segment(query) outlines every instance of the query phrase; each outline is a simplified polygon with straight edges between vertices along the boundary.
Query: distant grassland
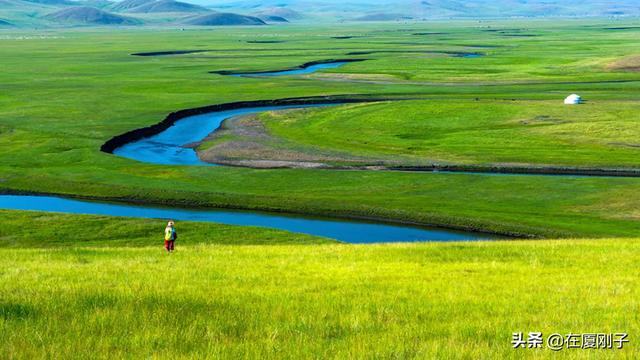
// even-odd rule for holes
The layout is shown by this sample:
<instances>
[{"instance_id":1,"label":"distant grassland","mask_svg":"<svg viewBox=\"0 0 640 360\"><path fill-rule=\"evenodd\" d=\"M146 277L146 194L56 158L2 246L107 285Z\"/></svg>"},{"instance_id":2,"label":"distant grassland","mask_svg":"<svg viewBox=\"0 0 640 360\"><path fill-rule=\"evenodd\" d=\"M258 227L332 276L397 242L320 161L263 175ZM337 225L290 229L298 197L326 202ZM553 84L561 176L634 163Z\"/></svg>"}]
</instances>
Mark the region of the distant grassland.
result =
<instances>
[{"instance_id":1,"label":"distant grassland","mask_svg":"<svg viewBox=\"0 0 640 360\"><path fill-rule=\"evenodd\" d=\"M14 247L0 250L0 352L8 359L61 358L143 358L168 359L217 358L325 358L346 359L412 358L481 359L561 358L636 358L639 352L636 337L640 330L637 267L640 252L638 239L505 241L462 243L403 244L362 246L332 243L316 238L277 231L207 224L177 223L181 232L175 254L166 254L161 247L164 222L24 212L1 212L5 222L0 231L0 244ZM558 353L540 349L511 349L511 333L533 331L552 333L629 332L630 341L623 350L564 350Z\"/></svg>"},{"instance_id":2,"label":"distant grassland","mask_svg":"<svg viewBox=\"0 0 640 360\"><path fill-rule=\"evenodd\" d=\"M629 71L636 72L640 71L640 55L634 55L630 56L611 62L607 67L608 69L616 71Z\"/></svg>"},{"instance_id":3,"label":"distant grassland","mask_svg":"<svg viewBox=\"0 0 640 360\"><path fill-rule=\"evenodd\" d=\"M331 27L272 26L257 28L222 28L180 31L171 29L113 31L85 29L38 32L1 31L0 116L0 185L3 191L28 191L190 206L216 206L284 211L341 216L360 216L549 237L628 237L638 234L639 179L514 176L445 175L317 170L258 170L222 167L208 168L147 165L99 152L100 145L115 135L156 123L175 110L233 101L344 94L361 94L416 101L357 107L342 107L301 116L297 126L272 125L273 131L306 143L317 141L300 135L306 130L324 141L316 146L335 146L354 152L418 162L436 160L470 163L514 162L634 167L637 95L640 88L640 73L608 69L609 63L635 54L639 40L636 30L621 31L607 30L613 23L603 20L577 21L483 22L347 25ZM253 79L208 74L218 70L255 71L286 69L311 61L343 58L368 59L309 76ZM556 104L575 91L590 101L573 112ZM158 57L130 56L138 51L209 50L201 53ZM481 58L463 58L454 55L464 51L485 53ZM542 125L548 115L571 123ZM532 33L533 37L507 36L513 33ZM327 124L323 129L311 127L312 123ZM345 122L338 111L351 115ZM279 43L254 43L274 39ZM525 126L519 119L535 121ZM334 36L356 36L337 40ZM372 142L364 147L364 136Z\"/></svg>"}]
</instances>

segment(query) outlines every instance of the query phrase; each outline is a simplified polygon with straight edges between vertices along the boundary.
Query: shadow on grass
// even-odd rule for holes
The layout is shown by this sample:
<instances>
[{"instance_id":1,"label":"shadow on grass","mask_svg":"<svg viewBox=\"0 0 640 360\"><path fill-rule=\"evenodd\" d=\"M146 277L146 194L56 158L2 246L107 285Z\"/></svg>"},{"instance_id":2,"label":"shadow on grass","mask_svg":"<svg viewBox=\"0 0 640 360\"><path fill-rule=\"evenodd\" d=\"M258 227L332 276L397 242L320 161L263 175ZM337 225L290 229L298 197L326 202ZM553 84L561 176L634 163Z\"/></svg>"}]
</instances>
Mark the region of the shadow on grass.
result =
<instances>
[{"instance_id":1,"label":"shadow on grass","mask_svg":"<svg viewBox=\"0 0 640 360\"><path fill-rule=\"evenodd\" d=\"M24 320L35 317L37 313L36 309L32 306L18 303L4 302L0 302L0 319L7 320Z\"/></svg>"}]
</instances>

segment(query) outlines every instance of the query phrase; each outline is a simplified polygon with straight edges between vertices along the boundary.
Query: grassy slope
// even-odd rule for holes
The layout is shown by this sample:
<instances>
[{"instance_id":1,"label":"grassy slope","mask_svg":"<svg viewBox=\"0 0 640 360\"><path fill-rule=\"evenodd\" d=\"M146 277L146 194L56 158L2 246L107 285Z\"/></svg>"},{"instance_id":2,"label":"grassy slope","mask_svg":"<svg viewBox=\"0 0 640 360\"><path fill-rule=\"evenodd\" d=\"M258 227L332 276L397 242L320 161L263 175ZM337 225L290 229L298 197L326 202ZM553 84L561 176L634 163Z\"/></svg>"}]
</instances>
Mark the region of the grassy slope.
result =
<instances>
[{"instance_id":1,"label":"grassy slope","mask_svg":"<svg viewBox=\"0 0 640 360\"><path fill-rule=\"evenodd\" d=\"M0 351L5 357L19 359L46 358L292 358L484 358L488 359L553 358L633 358L639 356L635 336L640 331L638 279L635 269L640 251L638 239L493 242L442 244L408 244L361 246L317 243L323 240L280 232L206 224L178 223L181 233L176 254L165 254L156 235L164 224L150 221L31 213L2 212L5 221L0 238L0 245L12 245L11 249L0 249ZM632 338L625 351L566 350L560 354L544 350L511 350L510 342L512 331L541 331L545 333L628 332ZM45 248L32 248L40 241L46 241ZM100 240L100 231L110 235Z\"/></svg>"},{"instance_id":2,"label":"grassy slope","mask_svg":"<svg viewBox=\"0 0 640 360\"><path fill-rule=\"evenodd\" d=\"M258 171L246 169L171 167L144 165L98 152L99 145L113 135L156 122L175 109L232 101L326 94L370 93L392 96L416 96L431 99L488 98L560 99L568 92L578 91L592 101L627 100L636 96L639 84L534 85L477 86L476 82L499 82L640 79L639 74L603 71L604 65L616 57L630 55L630 41L637 41L632 31L605 31L590 27L593 23L569 22L558 24L539 22L526 25L544 36L533 38L509 38L485 31L476 24L391 25L383 30L376 26L303 29L295 26L249 29L186 31L58 31L55 38L13 39L10 31L3 32L3 71L0 75L0 175L3 189L37 191L196 205L262 208L325 214L367 216L551 236L631 236L637 233L637 179L594 179L539 177L500 177L318 171ZM296 78L246 79L205 74L211 70L264 70L286 68L314 60L345 57L348 52L360 50L460 50L471 44L508 46L504 48L483 49L492 56L478 59L451 58L413 53L378 53L366 56L370 61L350 64L331 73L358 73L363 77L390 74L395 83L381 85ZM171 57L143 58L127 55L133 52L180 49L209 49L213 52ZM246 44L246 40L278 39L287 41L279 44ZM441 31L449 34L434 36L414 36L413 32ZM369 37L344 40L330 39L336 35L365 35ZM433 83L429 85L404 84L406 80ZM438 86L437 82L456 82L460 85ZM515 24L499 23L492 27L511 27Z\"/></svg>"},{"instance_id":3,"label":"grassy slope","mask_svg":"<svg viewBox=\"0 0 640 360\"><path fill-rule=\"evenodd\" d=\"M5 3L0 2L0 18L9 22L14 26L35 27L41 27L49 24L46 20L42 19L42 16L60 9L60 8L54 5L43 4L34 2L24 1L10 1L10 0Z\"/></svg>"}]
</instances>

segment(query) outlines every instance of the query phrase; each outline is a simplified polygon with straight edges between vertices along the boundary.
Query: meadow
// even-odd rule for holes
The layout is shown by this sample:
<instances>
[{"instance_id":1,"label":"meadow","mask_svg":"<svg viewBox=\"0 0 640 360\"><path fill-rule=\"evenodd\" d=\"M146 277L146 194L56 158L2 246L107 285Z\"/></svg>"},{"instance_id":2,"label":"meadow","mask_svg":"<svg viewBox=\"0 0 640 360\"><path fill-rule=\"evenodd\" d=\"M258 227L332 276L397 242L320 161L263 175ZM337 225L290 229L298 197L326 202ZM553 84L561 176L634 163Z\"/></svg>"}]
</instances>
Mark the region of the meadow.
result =
<instances>
[{"instance_id":1,"label":"meadow","mask_svg":"<svg viewBox=\"0 0 640 360\"><path fill-rule=\"evenodd\" d=\"M113 33L94 29L50 31L49 36L13 37L11 30L4 31L0 102L2 189L14 192L39 192L191 206L215 206L389 219L533 236L632 236L638 231L636 180L600 178L447 176L382 172L263 170L228 168L158 167L115 157L97 150L109 137L158 122L174 110L232 101L327 95L366 95L396 99L416 98L413 102L363 106L371 116L344 107L309 113L312 123L331 118L340 119L324 128L324 135L308 127L273 127L273 131L300 140L300 132L310 131L328 146L341 147L351 130L368 137L365 121L381 131L366 147L355 136L345 151L417 163L433 160L470 164L494 162L634 167L634 99L640 74L606 67L617 59L628 59L637 40L634 30L609 30L606 22L565 21L560 23L535 21L522 23L499 22L395 25L380 29L376 24L307 29L299 26L200 30L132 30ZM208 73L212 71L261 71L291 68L309 61L360 57L369 60L311 75L276 78L240 78ZM590 102L574 113L556 106L570 92L578 92ZM524 126L516 121L550 115L570 120L569 124ZM170 50L205 50L209 51L175 56L139 57L130 53ZM422 120L437 107L443 114L429 126L410 115L419 113ZM442 140L424 139L434 128L457 133ZM484 53L483 57L467 58L456 56L461 51ZM533 37L509 36L516 26ZM342 109L351 116L348 122L334 116ZM447 111L458 113L458 121L446 121ZM463 107L479 97L481 106ZM384 115L394 112L399 116L385 122ZM481 122L471 131L465 121ZM584 127L595 127L592 133L584 135ZM581 115L593 109L584 122ZM354 36L350 39L335 39L339 36ZM493 113L505 115L491 119Z\"/></svg>"},{"instance_id":2,"label":"meadow","mask_svg":"<svg viewBox=\"0 0 640 360\"><path fill-rule=\"evenodd\" d=\"M174 206L239 208L404 222L513 235L531 240L357 246L276 230L181 222L178 251L170 256L159 247L163 221L11 211L0 211L0 353L9 358L518 358L637 358L637 279L640 179L633 177L550 176L312 169L256 169L237 167L161 166L141 163L99 151L102 144L114 136L159 122L172 111L227 102L313 96L367 96L386 101L257 116L270 135L294 147L411 165L435 162L478 166L485 165L610 168L636 169L639 73L634 72L639 30L622 21L597 20L445 22L324 26L274 26L255 28L119 29L0 30L0 190L5 193L34 193ZM512 331L571 332L629 332L632 343L623 351L566 351L559 355L546 350L512 350ZM348 58L367 60L309 75L273 78L242 78L209 73L213 71L267 71L293 68L310 61ZM195 54L140 57L131 53L203 49ZM572 109L561 105L565 95L576 92L589 101Z\"/></svg>"},{"instance_id":3,"label":"meadow","mask_svg":"<svg viewBox=\"0 0 640 360\"><path fill-rule=\"evenodd\" d=\"M178 223L181 234L175 254L164 253L156 230L163 222L82 216L3 212L4 225L0 231L2 250L3 265L0 269L0 352L8 359L60 358L71 359L126 358L183 359L206 358L357 358L537 359L546 358L636 358L639 352L634 336L639 330L637 261L640 247L636 239L507 241L462 243L433 243L355 246L285 232L194 223ZM550 333L628 332L631 339L622 350L586 350L566 349L558 353L545 349L512 349L511 333L530 331Z\"/></svg>"},{"instance_id":4,"label":"meadow","mask_svg":"<svg viewBox=\"0 0 640 360\"><path fill-rule=\"evenodd\" d=\"M434 101L426 100L372 104L360 104L328 109L262 114L260 118L269 133L290 143L291 148L305 146L317 151L340 151L352 157L380 160L407 166L413 165L448 164L486 166L510 166L560 168L564 167L614 169L636 169L638 165L638 112L638 104L630 101L598 100L576 107L567 106L558 101L506 101L446 100Z\"/></svg>"}]
</instances>

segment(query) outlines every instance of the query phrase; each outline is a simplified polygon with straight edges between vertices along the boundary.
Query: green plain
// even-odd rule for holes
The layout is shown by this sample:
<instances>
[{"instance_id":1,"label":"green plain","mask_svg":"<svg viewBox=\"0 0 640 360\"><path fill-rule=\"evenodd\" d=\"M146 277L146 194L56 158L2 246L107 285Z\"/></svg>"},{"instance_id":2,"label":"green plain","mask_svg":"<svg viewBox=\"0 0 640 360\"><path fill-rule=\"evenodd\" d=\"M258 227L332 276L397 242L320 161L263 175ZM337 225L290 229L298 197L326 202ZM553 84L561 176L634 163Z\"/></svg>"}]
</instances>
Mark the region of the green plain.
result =
<instances>
[{"instance_id":1,"label":"green plain","mask_svg":"<svg viewBox=\"0 0 640 360\"><path fill-rule=\"evenodd\" d=\"M341 216L362 216L536 236L633 236L637 231L637 180L602 178L457 176L401 173L175 167L145 165L98 151L101 144L113 136L160 121L167 114L178 109L235 101L338 94L367 94L392 98L413 98L425 100L364 106L371 116L353 111L349 121L330 122L324 129L294 128L285 130L300 139L300 132L310 131L327 146L340 146L354 152L407 157L412 161L441 160L466 163L506 162L634 167L635 147L606 144L633 142L638 73L607 70L607 63L633 54L636 32L604 30L608 23L595 21L549 22L444 23L308 29L300 26L198 30L144 30L111 32L96 30L63 30L29 35L4 32L0 100L2 127L0 165L4 190L66 194L173 204L251 208ZM293 67L308 61L357 57L370 59L307 77L251 79L208 74L210 70L271 70ZM134 52L207 48L210 52L165 57L139 57L128 55ZM570 124L523 126L516 121L547 115L570 120ZM578 92L590 102L571 113L558 104L570 92ZM516 27L524 28L536 37L508 37L486 30ZM311 113L322 125L335 117L343 107ZM487 53L482 58L461 58L433 51L467 51ZM356 74L357 80L385 75L385 83L343 81L348 74ZM250 44L245 41L284 39L278 44ZM371 146L363 146L360 135L368 136L375 130ZM330 38L336 35L366 36L343 40ZM412 35L426 31L445 32L441 35ZM430 111L442 112L426 124ZM374 51L367 55L347 55L355 51ZM385 122L382 118L390 112L398 115ZM447 115L458 110L458 116L446 122ZM476 126L465 121L480 121Z\"/></svg>"},{"instance_id":2,"label":"green plain","mask_svg":"<svg viewBox=\"0 0 640 360\"><path fill-rule=\"evenodd\" d=\"M609 169L638 168L639 128L638 103L629 101L602 100L577 106L565 106L559 98L554 101L479 101L465 100L414 101L344 106L337 108L280 113L266 113L261 117L272 134L290 141L295 146L306 145L322 150L343 151L347 154L391 161L404 165L448 164L485 166L564 167Z\"/></svg>"},{"instance_id":3,"label":"green plain","mask_svg":"<svg viewBox=\"0 0 640 360\"><path fill-rule=\"evenodd\" d=\"M163 254L159 236L164 224L155 221L10 211L1 211L0 242L0 353L9 358L461 358L465 359L532 358L637 358L638 284L639 178L415 173L383 171L269 170L223 167L160 166L140 163L98 151L101 145L112 136L159 122L171 111L225 102L309 96L365 94L403 101L261 116L274 134L305 145L336 149L354 154L420 163L432 161L471 164L517 164L636 168L639 73L612 69L610 64L638 53L637 30L607 30L610 20L590 20L477 22L319 26L312 28L295 25L251 28L121 30L80 29L34 32L0 31L0 188L5 192L30 192L181 206L244 208L410 222L554 239L459 243L436 243L357 246L273 230L182 222L177 253ZM512 331L571 332L629 332L632 343L623 351L568 351L558 354L543 350L511 350ZM363 57L369 60L308 76L252 79L208 74L218 70L257 71L291 68L309 61ZM205 53L159 57L132 57L133 52L208 49ZM589 101L576 109L560 106L563 98L574 91ZM487 30L516 28L535 36L506 36ZM451 56L458 51L483 52L483 58ZM246 40L285 40L275 44L248 44ZM331 36L365 36L339 40ZM289 122L270 121L292 115Z\"/></svg>"},{"instance_id":4,"label":"green plain","mask_svg":"<svg viewBox=\"0 0 640 360\"><path fill-rule=\"evenodd\" d=\"M161 247L163 222L54 214L3 212L4 225L0 231L0 242L13 248L1 250L0 287L0 350L6 359L54 358L58 359L145 358L160 359L255 358L406 359L412 358L483 359L561 358L580 359L636 358L638 353L635 335L639 330L638 278L635 270L640 251L637 239L500 241L493 242L360 245L337 244L321 239L275 231L179 222L180 237L174 254L166 254ZM621 350L588 350L566 349L558 353L545 349L512 349L512 332L554 333L629 332L630 342ZM46 234L56 239L39 239Z\"/></svg>"}]
</instances>

